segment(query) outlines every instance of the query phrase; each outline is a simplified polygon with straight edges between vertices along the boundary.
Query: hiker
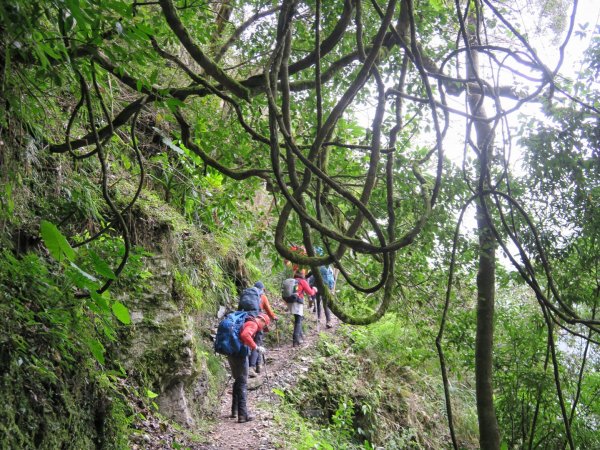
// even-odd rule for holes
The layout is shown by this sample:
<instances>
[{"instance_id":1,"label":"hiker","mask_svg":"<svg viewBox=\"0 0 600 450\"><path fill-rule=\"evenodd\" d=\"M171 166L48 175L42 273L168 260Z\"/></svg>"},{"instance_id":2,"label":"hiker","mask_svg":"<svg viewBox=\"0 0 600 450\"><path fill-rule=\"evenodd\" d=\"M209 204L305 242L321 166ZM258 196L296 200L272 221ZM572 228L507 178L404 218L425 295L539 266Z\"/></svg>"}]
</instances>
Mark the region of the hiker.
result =
<instances>
[{"instance_id":1,"label":"hiker","mask_svg":"<svg viewBox=\"0 0 600 450\"><path fill-rule=\"evenodd\" d=\"M227 355L234 381L232 395L231 419L237 417L239 423L243 423L253 420L253 417L249 415L247 408L247 382L249 366L248 362L248 358L245 354ZM265 352L265 348L257 344L254 339L257 333L263 331L268 331L268 326L270 322L269 316L263 312L254 318L250 316L243 325L239 335L240 341L252 351L256 350L262 356Z\"/></svg>"},{"instance_id":2,"label":"hiker","mask_svg":"<svg viewBox=\"0 0 600 450\"><path fill-rule=\"evenodd\" d=\"M317 292L315 296L316 309L317 317L317 321L320 321L321 313L321 306L322 304L326 322L326 328L332 328L331 319L331 312L327 305L327 301L321 292ZM322 278L325 285L327 285L332 294L335 282L333 271L330 266L320 266L319 269ZM310 275L308 279L310 286L315 286L316 281L314 275Z\"/></svg>"},{"instance_id":3,"label":"hiker","mask_svg":"<svg viewBox=\"0 0 600 450\"><path fill-rule=\"evenodd\" d=\"M264 285L261 281L257 281L254 286L256 288L261 291L260 302L260 311L267 314L268 317L273 321L277 321L278 319L271 307L268 299L264 291ZM254 377L261 373L261 358L257 350L253 350L250 355L249 360L249 376ZM264 333L260 330L253 339L257 345L262 346L264 339Z\"/></svg>"},{"instance_id":4,"label":"hiker","mask_svg":"<svg viewBox=\"0 0 600 450\"><path fill-rule=\"evenodd\" d=\"M293 274L297 284L295 294L288 299L283 298L287 303L289 312L294 315L293 344L294 347L300 345L304 342L302 327L302 322L304 310L304 295L305 293L313 297L317 292L317 288L311 288L305 278L305 274L304 269Z\"/></svg>"},{"instance_id":5,"label":"hiker","mask_svg":"<svg viewBox=\"0 0 600 450\"><path fill-rule=\"evenodd\" d=\"M303 256L306 256L306 251L304 247L305 246L298 246L294 244L292 244L289 249L293 252L297 253ZM287 267L291 267L292 269L292 273L296 273L300 270L300 266L296 263L292 263L292 262L286 259L284 259L284 263Z\"/></svg>"}]
</instances>

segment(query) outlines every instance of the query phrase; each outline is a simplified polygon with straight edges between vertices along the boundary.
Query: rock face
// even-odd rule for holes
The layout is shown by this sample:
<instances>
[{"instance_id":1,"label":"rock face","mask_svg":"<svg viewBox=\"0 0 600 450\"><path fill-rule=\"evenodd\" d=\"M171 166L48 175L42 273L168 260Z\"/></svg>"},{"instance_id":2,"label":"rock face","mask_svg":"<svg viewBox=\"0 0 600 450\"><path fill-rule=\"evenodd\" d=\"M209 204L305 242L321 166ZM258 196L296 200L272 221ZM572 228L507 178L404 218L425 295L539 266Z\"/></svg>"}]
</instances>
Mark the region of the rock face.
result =
<instances>
[{"instance_id":1,"label":"rock face","mask_svg":"<svg viewBox=\"0 0 600 450\"><path fill-rule=\"evenodd\" d=\"M199 334L200 329L210 326L210 318L206 319L197 311L188 312L180 293L176 292L174 276L171 263L161 256L147 260L147 269L153 274L135 297L129 297L128 306L132 319L127 345L122 359L127 372L139 377L141 381L147 383L158 396L155 400L161 414L174 420L183 426L194 427L200 417L211 413L215 406L211 404L210 385L217 375L208 369L207 358L211 357L207 348L211 344Z\"/></svg>"},{"instance_id":2,"label":"rock face","mask_svg":"<svg viewBox=\"0 0 600 450\"><path fill-rule=\"evenodd\" d=\"M122 286L122 301L129 310L132 322L124 331L119 343L122 364L129 375L137 379L139 385L147 387L158 396L153 399L161 414L184 426L195 427L202 418L213 416L218 412L219 386L223 384L226 374L221 359L213 352L211 331L216 327L218 312L231 308L232 299L237 297L237 285L243 286L247 281L247 271L242 259L237 255L233 245L225 240L214 241L212 235L202 234L198 228L190 225L179 213L150 193L144 191L137 202L131 218L138 239L137 244L152 252L154 256L145 258L143 266L149 274L140 286Z\"/></svg>"}]
</instances>

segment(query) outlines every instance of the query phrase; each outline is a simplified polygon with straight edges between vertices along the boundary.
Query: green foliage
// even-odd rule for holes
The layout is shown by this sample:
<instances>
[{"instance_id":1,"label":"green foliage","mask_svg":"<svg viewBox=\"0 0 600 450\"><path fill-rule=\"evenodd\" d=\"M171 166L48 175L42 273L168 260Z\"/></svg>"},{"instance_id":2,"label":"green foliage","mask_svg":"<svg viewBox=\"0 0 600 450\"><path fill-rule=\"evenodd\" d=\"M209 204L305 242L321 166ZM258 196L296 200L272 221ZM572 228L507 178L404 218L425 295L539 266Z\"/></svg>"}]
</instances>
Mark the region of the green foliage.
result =
<instances>
[{"instance_id":1,"label":"green foliage","mask_svg":"<svg viewBox=\"0 0 600 450\"><path fill-rule=\"evenodd\" d=\"M352 422L354 413L351 403L342 402L337 410L331 425L324 427L312 420L304 418L290 405L284 404L279 407L275 419L279 426L286 430L285 436L281 436L281 440L288 443L289 447L283 447L305 450L329 450L342 449L346 450L355 449L369 449L373 448L367 440L362 444L353 439L354 432Z\"/></svg>"},{"instance_id":2,"label":"green foliage","mask_svg":"<svg viewBox=\"0 0 600 450\"><path fill-rule=\"evenodd\" d=\"M367 355L373 355L370 359L381 369L391 374L406 366L413 367L422 367L426 369L434 370L436 366L435 359L436 355L433 351L431 344L428 340L432 340L434 336L426 332L428 327L425 321L418 323L409 324L406 320L397 315L386 315L376 326L365 328L358 328L353 331L351 336L353 348Z\"/></svg>"},{"instance_id":3,"label":"green foliage","mask_svg":"<svg viewBox=\"0 0 600 450\"><path fill-rule=\"evenodd\" d=\"M179 142L174 143L164 136L163 141L169 144L170 151L163 152L152 157L150 175L157 186L161 186L165 201L178 210L189 222L202 227L207 231L213 232L248 222L252 215L250 210L239 206L247 205L251 199L248 194L254 190L252 181L240 183L225 179L223 175L211 168L206 168L201 159Z\"/></svg>"},{"instance_id":4,"label":"green foliage","mask_svg":"<svg viewBox=\"0 0 600 450\"><path fill-rule=\"evenodd\" d=\"M0 327L0 375L0 394L5 401L0 406L0 431L3 436L2 448L58 448L64 446L87 448L104 441L105 448L122 448L131 413L120 397L114 394L120 372L109 376L98 371L97 362L106 364L103 349L108 337L105 328L110 322L86 309L86 303L73 296L74 279L34 254L26 254L19 260L5 250L0 257L0 311L4 319ZM105 411L99 419L98 428L91 425L99 408Z\"/></svg>"},{"instance_id":5,"label":"green foliage","mask_svg":"<svg viewBox=\"0 0 600 450\"><path fill-rule=\"evenodd\" d=\"M527 447L530 441L548 448L560 447L564 442L563 426L555 420L561 413L556 400L556 391L551 359L546 347L547 327L537 311L538 306L525 289L514 288L502 292L497 315L498 327L495 361L496 405L504 439L509 447ZM592 355L587 362L586 377L582 387L577 412L573 425L576 445L586 448L595 448L598 444L597 436L589 433L599 416L590 386L598 385L593 374L599 364ZM579 340L556 334L561 382L567 396L574 399L582 358L582 344ZM536 427L532 429L535 420Z\"/></svg>"},{"instance_id":6,"label":"green foliage","mask_svg":"<svg viewBox=\"0 0 600 450\"><path fill-rule=\"evenodd\" d=\"M303 417L294 417L288 426L298 429L299 439L307 439L319 448L365 448L381 446L392 449L442 448L448 444L443 406L443 389L438 375L437 358L428 348L427 341L418 336L423 326L388 315L381 321L366 328L339 327L335 341L322 334L318 344L318 353L307 374L301 378L295 389L278 392L288 407L293 404ZM468 383L461 383L452 379L456 422L462 448L476 448L477 422L474 408L473 389ZM301 430L305 425L314 432L307 438ZM350 351L340 342L351 341Z\"/></svg>"},{"instance_id":7,"label":"green foliage","mask_svg":"<svg viewBox=\"0 0 600 450\"><path fill-rule=\"evenodd\" d=\"M131 324L131 319L127 307L121 302L116 300L112 301L107 291L99 293L99 289L103 286L102 282L76 264L76 254L66 239L54 225L46 221L42 221L41 226L42 237L51 254L59 263L63 263L66 277L70 280L75 287L85 292L89 297L87 304L91 311L98 315L98 320L102 321L104 333L107 338L114 340L115 331L108 318L110 313L123 324ZM98 274L106 276L109 280L114 280L115 276L107 262L87 246L81 254L85 256L89 255L89 261L83 261L84 265L88 265L94 268ZM91 352L101 364L104 364L104 346L98 341L94 339L88 339L87 344ZM98 247L103 243L110 242L110 239L101 239L92 245ZM128 268L129 273L135 269L135 263ZM68 261L68 265L65 264L65 257Z\"/></svg>"},{"instance_id":8,"label":"green foliage","mask_svg":"<svg viewBox=\"0 0 600 450\"><path fill-rule=\"evenodd\" d=\"M165 61L149 42L174 55L182 49L154 2L54 0L40 1L17 0L0 4L1 139L17 143L14 154L2 152L13 166L0 176L2 244L38 236L37 223L53 263L16 258L23 250L3 254L2 269L23 271L24 290L14 289L7 277L6 304L16 303L5 343L20 357L30 354L27 371L53 386L61 380L50 355L42 354L30 335L40 335L66 362L85 354L86 367L110 367L118 331L125 335L131 322L128 299L149 290L144 250L134 249L124 273L114 274L126 248L115 235L114 212L99 198L102 178L120 210L128 208L141 172L133 146L121 129L104 142L109 173L101 173L99 161L41 156L48 144L65 141L65 127L73 111L71 134L75 138L104 125L134 99L148 100L134 129L148 174L140 200L125 214L134 241L178 263L172 295L185 314L207 312L236 290L233 281L223 279L228 271L220 259L233 250L251 259L242 277L261 278L268 272L267 254L275 267L282 261L272 249L273 223L266 211L270 197L259 198L263 180L231 181L179 142L172 115L179 107L192 123L195 146L227 167L270 168L269 149L243 130L231 105L215 96L181 94L191 83L172 61ZM438 368L433 348L444 276L457 208L472 194L459 171L446 165L440 204L414 244L397 259L394 313L378 325L346 334L357 356L348 356L335 342L322 342L314 374L302 382L307 394L290 394L298 404L316 404L328 419L319 432L306 432L308 445L324 448L358 445L377 430L390 429L389 448L425 447L424 434L439 431L431 423L444 421L425 406L410 417L407 385L413 382L419 395L442 411L439 381L430 380ZM567 305L588 314L597 300L598 238L598 139L596 118L577 104L557 104L550 94L544 104L544 120L523 121L521 145L527 146L527 177L510 191L536 213L541 238L555 260L556 278ZM531 420L530 406L537 391L545 407L537 434L555 430L550 421L557 413L547 372L541 369L544 329L534 311L513 305L499 312L497 371L499 416L512 446L523 442L516 432ZM453 298L445 340L460 412L456 419L465 441L471 441L473 411L468 407L473 360L475 313L465 284L473 281L476 249L468 236L459 236L458 292ZM397 149L393 197L397 236L410 229L422 211L416 179L409 166L429 152L431 125L421 102L406 101ZM193 39L210 57L251 11L259 11L275 3L258 0L233 5L232 19L218 17L204 4L175 2L180 19ZM415 16L416 36L432 36L417 43L430 70L442 56L450 72L456 63L445 55L456 47L456 27L448 2L433 0L421 3ZM251 34L235 42L219 68L238 77L254 75L266 67L276 25L271 16L252 25ZM352 193L360 194L370 153L334 147L323 166ZM365 144L374 132L358 125L374 93L370 81L327 138L340 143ZM311 91L291 91L290 132L297 145L311 144L315 129L317 102ZM160 388L160 371L168 371L173 352L183 350L179 341L188 322L173 320L173 335L153 354L145 355L141 378ZM294 29L291 61L297 61L311 52L314 39L313 2L301 3ZM368 286L381 275L381 261L371 255L348 253L341 260L358 284ZM381 301L380 295L358 295L340 278L337 301L346 311L358 316L372 313ZM572 83L573 89L597 105L598 39L594 39L581 77ZM324 83L323 104L327 113L358 74L361 65L353 62ZM250 126L268 136L267 102L260 88L250 102L238 105ZM591 401L597 381L592 375L582 386L587 417L574 423L587 446L597 443L587 430L597 417ZM345 199L333 197L327 205L328 221L343 230L357 211ZM381 50L378 65L387 87L395 83L404 52ZM322 69L357 50L353 25L333 50L321 58ZM389 216L386 188L377 185L368 204L378 223L385 226ZM544 3L539 23L559 28L566 2L555 0ZM322 2L322 38L333 30L344 2ZM79 72L89 86L96 79L91 108L73 113L79 97ZM376 10L363 1L363 37L368 43L380 21ZM409 70L405 92L416 97L424 96L422 77ZM531 231L520 217L513 224L528 250L536 250ZM401 374L402 381L366 387L358 366L373 379ZM216 374L218 364L198 346L194 357ZM288 241L302 240L297 216L288 223ZM572 393L575 366L566 362L559 367ZM314 80L314 66L292 77L292 83ZM88 244L72 248L107 225L108 233ZM207 242L198 230L215 238L210 251L198 251ZM485 23L490 32L503 33L495 17ZM354 234L369 241L374 235L365 225ZM385 419L387 414L405 419L396 429ZM280 195L273 189L273 211L280 209ZM477 171L475 161L465 161L465 173ZM524 405L525 415L515 420L515 405ZM107 280L113 282L110 292L97 293ZM381 129L385 134L393 125L390 114ZM420 381L410 379L417 367L423 374ZM148 316L142 326L159 327ZM409 308L417 308L410 319L402 317ZM208 89L205 84L193 81L192 88ZM431 188L431 165L424 170ZM99 113L107 105L110 119ZM97 123L89 126L92 112Z\"/></svg>"},{"instance_id":9,"label":"green foliage","mask_svg":"<svg viewBox=\"0 0 600 450\"><path fill-rule=\"evenodd\" d=\"M200 310L203 306L206 300L204 291L196 287L192 284L188 276L177 271L175 273L175 291L180 295L184 302L186 310L191 311L196 310Z\"/></svg>"}]
</instances>

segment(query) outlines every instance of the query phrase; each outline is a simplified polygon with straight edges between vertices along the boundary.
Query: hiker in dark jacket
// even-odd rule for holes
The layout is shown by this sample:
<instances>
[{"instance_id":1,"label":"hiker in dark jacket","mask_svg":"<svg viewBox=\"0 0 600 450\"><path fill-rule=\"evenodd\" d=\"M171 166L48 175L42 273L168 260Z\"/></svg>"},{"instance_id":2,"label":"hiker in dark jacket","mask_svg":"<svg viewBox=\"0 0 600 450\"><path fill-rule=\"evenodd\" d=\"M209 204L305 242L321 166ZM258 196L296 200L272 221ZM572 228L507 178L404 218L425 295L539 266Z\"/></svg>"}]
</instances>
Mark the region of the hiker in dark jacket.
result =
<instances>
[{"instance_id":1,"label":"hiker in dark jacket","mask_svg":"<svg viewBox=\"0 0 600 450\"><path fill-rule=\"evenodd\" d=\"M260 302L260 311L267 314L268 317L272 320L278 320L270 305L267 297L264 292L264 285L261 281L257 281L254 286L261 291ZM249 356L249 376L254 377L261 372L261 355L254 349ZM256 335L254 339L257 345L262 346L264 338L264 333L260 330Z\"/></svg>"},{"instance_id":2,"label":"hiker in dark jacket","mask_svg":"<svg viewBox=\"0 0 600 450\"><path fill-rule=\"evenodd\" d=\"M243 423L253 420L253 417L249 415L247 408L247 397L248 357L239 355L227 356L234 381L232 395L231 419L237 417L239 423ZM270 318L265 313L261 313L255 318L251 318L245 322L240 331L240 341L249 347L251 351L256 350L262 355L265 351L264 347L257 345L254 339L256 335L259 331L267 331L267 327L270 322Z\"/></svg>"}]
</instances>

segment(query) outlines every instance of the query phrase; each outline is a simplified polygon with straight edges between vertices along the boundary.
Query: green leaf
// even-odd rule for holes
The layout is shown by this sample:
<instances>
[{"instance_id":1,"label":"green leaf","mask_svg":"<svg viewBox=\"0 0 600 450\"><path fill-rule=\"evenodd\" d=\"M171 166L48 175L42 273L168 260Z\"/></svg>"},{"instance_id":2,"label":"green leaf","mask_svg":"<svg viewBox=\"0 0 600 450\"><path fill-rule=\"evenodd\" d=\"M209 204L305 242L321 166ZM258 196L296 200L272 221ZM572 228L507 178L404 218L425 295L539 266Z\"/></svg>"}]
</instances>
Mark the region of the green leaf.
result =
<instances>
[{"instance_id":1,"label":"green leaf","mask_svg":"<svg viewBox=\"0 0 600 450\"><path fill-rule=\"evenodd\" d=\"M112 306L112 310L115 316L118 320L124 324L130 324L131 320L129 312L126 306L119 302L115 302Z\"/></svg>"},{"instance_id":2,"label":"green leaf","mask_svg":"<svg viewBox=\"0 0 600 450\"><path fill-rule=\"evenodd\" d=\"M93 301L93 303L96 307L96 312L101 313L110 313L111 309L108 302L109 296L107 290L101 294L97 294L99 293L95 290L91 290L90 295Z\"/></svg>"},{"instance_id":3,"label":"green leaf","mask_svg":"<svg viewBox=\"0 0 600 450\"><path fill-rule=\"evenodd\" d=\"M105 362L104 354L105 350L102 344L97 340L91 339L92 340L87 340L86 343L90 351L95 358L100 364L104 364Z\"/></svg>"},{"instance_id":4,"label":"green leaf","mask_svg":"<svg viewBox=\"0 0 600 450\"><path fill-rule=\"evenodd\" d=\"M90 283L88 282L96 283L99 281L97 278L85 271L76 264L72 262L69 264L75 269L76 269L78 273L84 277L86 281L83 286L78 286L81 287L90 287Z\"/></svg>"},{"instance_id":5,"label":"green leaf","mask_svg":"<svg viewBox=\"0 0 600 450\"><path fill-rule=\"evenodd\" d=\"M175 111L178 107L182 107L186 105L185 104L184 102L176 98L169 98L165 100L165 102L167 106L171 111Z\"/></svg>"},{"instance_id":6,"label":"green leaf","mask_svg":"<svg viewBox=\"0 0 600 450\"><path fill-rule=\"evenodd\" d=\"M58 261L63 261L65 258L71 261L75 259L76 255L75 250L70 245L64 236L54 224L45 220L41 220L40 231L43 240L51 255Z\"/></svg>"},{"instance_id":7,"label":"green leaf","mask_svg":"<svg viewBox=\"0 0 600 450\"><path fill-rule=\"evenodd\" d=\"M14 209L14 202L12 198L12 187L10 183L5 184L5 192L6 204L7 212L10 216L13 213Z\"/></svg>"},{"instance_id":8,"label":"green leaf","mask_svg":"<svg viewBox=\"0 0 600 450\"><path fill-rule=\"evenodd\" d=\"M93 266L97 273L109 279L116 279L116 276L106 261L99 257L100 256L91 250L89 252Z\"/></svg>"},{"instance_id":9,"label":"green leaf","mask_svg":"<svg viewBox=\"0 0 600 450\"><path fill-rule=\"evenodd\" d=\"M283 399L285 398L285 392L282 390L277 388L273 388L272 391L272 392L278 396Z\"/></svg>"},{"instance_id":10,"label":"green leaf","mask_svg":"<svg viewBox=\"0 0 600 450\"><path fill-rule=\"evenodd\" d=\"M66 4L71 13L76 20L79 26L84 29L88 29L88 22L81 8L79 0L66 0Z\"/></svg>"},{"instance_id":11,"label":"green leaf","mask_svg":"<svg viewBox=\"0 0 600 450\"><path fill-rule=\"evenodd\" d=\"M157 394L152 391L148 389L147 388L146 393L149 399L155 398L159 395Z\"/></svg>"}]
</instances>

